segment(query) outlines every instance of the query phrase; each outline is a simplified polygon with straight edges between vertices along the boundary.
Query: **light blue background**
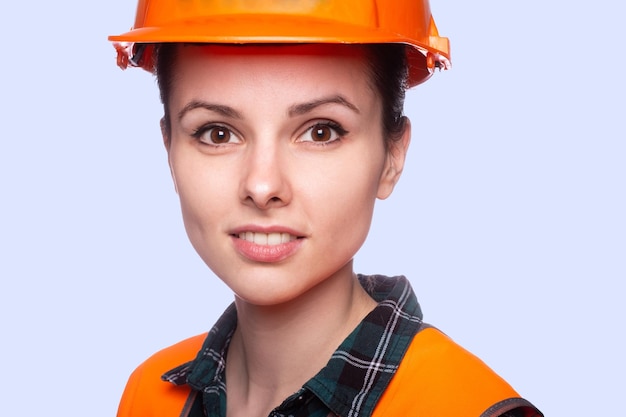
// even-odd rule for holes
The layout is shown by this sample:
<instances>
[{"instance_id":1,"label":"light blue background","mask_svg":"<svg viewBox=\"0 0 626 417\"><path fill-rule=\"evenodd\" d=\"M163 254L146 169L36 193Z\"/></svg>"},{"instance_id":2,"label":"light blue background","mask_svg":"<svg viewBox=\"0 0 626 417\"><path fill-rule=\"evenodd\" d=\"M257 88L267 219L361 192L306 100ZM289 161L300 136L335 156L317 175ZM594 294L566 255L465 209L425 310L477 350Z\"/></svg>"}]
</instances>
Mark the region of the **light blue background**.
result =
<instances>
[{"instance_id":1,"label":"light blue background","mask_svg":"<svg viewBox=\"0 0 626 417\"><path fill-rule=\"evenodd\" d=\"M453 67L409 94L406 111L413 121L414 133L406 172L392 198L379 204L369 240L355 262L360 272L408 275L413 283L427 318L489 364L549 416L624 415L624 281L626 277L626 154L623 8L618 1L501 1L433 0L433 10L441 33L452 39ZM0 190L0 300L2 395L0 415L113 416L126 379L133 368L154 351L209 328L232 297L196 256L185 236L157 125L161 112L154 80L141 70L120 71L114 64L114 51L105 36L128 30L134 18L134 0L92 2L65 0L55 2L11 2L2 6Z\"/></svg>"}]
</instances>

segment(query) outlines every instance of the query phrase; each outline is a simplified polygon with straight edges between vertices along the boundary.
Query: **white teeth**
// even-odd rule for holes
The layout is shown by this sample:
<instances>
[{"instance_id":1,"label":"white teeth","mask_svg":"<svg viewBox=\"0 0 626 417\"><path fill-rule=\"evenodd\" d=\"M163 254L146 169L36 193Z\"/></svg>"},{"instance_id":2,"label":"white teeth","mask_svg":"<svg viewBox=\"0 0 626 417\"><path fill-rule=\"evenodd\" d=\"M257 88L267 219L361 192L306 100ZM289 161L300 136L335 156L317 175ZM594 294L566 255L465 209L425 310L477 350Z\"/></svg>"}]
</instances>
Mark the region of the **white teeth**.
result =
<instances>
[{"instance_id":1,"label":"white teeth","mask_svg":"<svg viewBox=\"0 0 626 417\"><path fill-rule=\"evenodd\" d=\"M268 243L268 234L254 233L254 243L256 244L263 245L267 245Z\"/></svg>"},{"instance_id":2,"label":"white teeth","mask_svg":"<svg viewBox=\"0 0 626 417\"><path fill-rule=\"evenodd\" d=\"M271 233L247 232L239 233L239 238L256 244L263 245L277 245L282 243L286 243L292 240L296 240L296 237L287 233Z\"/></svg>"},{"instance_id":3,"label":"white teeth","mask_svg":"<svg viewBox=\"0 0 626 417\"><path fill-rule=\"evenodd\" d=\"M280 244L281 242L281 233L271 233L267 235L267 244L272 245Z\"/></svg>"}]
</instances>

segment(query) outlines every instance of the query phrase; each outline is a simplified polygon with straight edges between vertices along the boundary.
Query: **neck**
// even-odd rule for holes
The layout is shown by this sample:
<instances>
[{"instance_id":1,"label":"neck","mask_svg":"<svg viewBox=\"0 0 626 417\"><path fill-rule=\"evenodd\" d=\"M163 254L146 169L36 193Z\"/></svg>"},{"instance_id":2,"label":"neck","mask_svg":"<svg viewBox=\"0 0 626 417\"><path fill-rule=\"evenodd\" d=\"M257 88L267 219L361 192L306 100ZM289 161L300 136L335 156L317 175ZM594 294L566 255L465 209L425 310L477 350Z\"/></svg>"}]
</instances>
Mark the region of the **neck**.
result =
<instances>
[{"instance_id":1,"label":"neck","mask_svg":"<svg viewBox=\"0 0 626 417\"><path fill-rule=\"evenodd\" d=\"M259 415L267 416L272 409L301 388L303 384L325 366L333 352L377 303L363 290L354 274L351 262L344 269L296 299L280 305L268 306L256 306L236 298L238 324L228 352L227 379L229 416L240 415L253 415L260 411ZM239 408L242 412L233 412ZM252 414L249 410L257 410Z\"/></svg>"}]
</instances>

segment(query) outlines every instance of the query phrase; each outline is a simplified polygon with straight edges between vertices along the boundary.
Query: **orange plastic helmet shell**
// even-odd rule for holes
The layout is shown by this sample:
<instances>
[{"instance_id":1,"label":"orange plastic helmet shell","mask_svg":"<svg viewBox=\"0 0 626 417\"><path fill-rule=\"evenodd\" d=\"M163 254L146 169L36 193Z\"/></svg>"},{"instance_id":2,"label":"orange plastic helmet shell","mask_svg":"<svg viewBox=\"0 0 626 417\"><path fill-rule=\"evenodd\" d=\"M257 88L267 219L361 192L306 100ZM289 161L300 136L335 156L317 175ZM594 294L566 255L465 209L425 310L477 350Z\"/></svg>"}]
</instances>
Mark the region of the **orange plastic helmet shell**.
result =
<instances>
[{"instance_id":1,"label":"orange plastic helmet shell","mask_svg":"<svg viewBox=\"0 0 626 417\"><path fill-rule=\"evenodd\" d=\"M428 79L435 68L447 69L450 61L449 39L440 36L431 13L428 0L139 0L135 22L131 30L120 35L109 37L118 51L118 64L123 67L129 64L153 71L152 53L153 45L166 42L193 43L354 43L358 44L401 43L413 46L409 53L409 85L414 86Z\"/></svg>"}]
</instances>

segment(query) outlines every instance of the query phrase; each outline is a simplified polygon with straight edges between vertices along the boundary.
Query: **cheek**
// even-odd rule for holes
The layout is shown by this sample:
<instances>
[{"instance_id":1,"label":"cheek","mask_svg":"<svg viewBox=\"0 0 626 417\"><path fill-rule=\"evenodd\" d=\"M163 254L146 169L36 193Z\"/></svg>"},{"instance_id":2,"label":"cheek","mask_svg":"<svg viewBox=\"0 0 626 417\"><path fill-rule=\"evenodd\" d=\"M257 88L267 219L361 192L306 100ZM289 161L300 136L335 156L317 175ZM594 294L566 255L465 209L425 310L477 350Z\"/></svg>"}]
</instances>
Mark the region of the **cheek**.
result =
<instances>
[{"instance_id":1,"label":"cheek","mask_svg":"<svg viewBox=\"0 0 626 417\"><path fill-rule=\"evenodd\" d=\"M228 181L218 181L216 176L206 172L206 169L194 168L190 165L181 168L177 174L180 204L184 227L189 241L196 252L210 269L214 271L219 261L214 254L223 252L224 239L217 239L222 233L222 222L233 210L232 198L228 198L225 193L229 186Z\"/></svg>"},{"instance_id":2,"label":"cheek","mask_svg":"<svg viewBox=\"0 0 626 417\"><path fill-rule=\"evenodd\" d=\"M193 241L195 235L201 234L206 227L210 227L211 222L220 215L225 198L223 194L228 182L219 179L220 175L209 167L199 163L193 158L186 158L174 152L170 159L170 164L175 181L180 201L183 218L189 237Z\"/></svg>"},{"instance_id":3,"label":"cheek","mask_svg":"<svg viewBox=\"0 0 626 417\"><path fill-rule=\"evenodd\" d=\"M350 250L354 249L354 245L360 246L368 233L373 213L378 187L382 163L377 156L370 159L364 157L357 161L346 161L334 169L329 168L325 175L318 175L317 180L311 183L308 188L309 213L310 217L320 219L323 223L324 231L333 243L352 241Z\"/></svg>"}]
</instances>

